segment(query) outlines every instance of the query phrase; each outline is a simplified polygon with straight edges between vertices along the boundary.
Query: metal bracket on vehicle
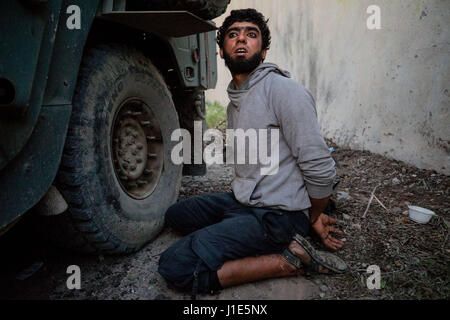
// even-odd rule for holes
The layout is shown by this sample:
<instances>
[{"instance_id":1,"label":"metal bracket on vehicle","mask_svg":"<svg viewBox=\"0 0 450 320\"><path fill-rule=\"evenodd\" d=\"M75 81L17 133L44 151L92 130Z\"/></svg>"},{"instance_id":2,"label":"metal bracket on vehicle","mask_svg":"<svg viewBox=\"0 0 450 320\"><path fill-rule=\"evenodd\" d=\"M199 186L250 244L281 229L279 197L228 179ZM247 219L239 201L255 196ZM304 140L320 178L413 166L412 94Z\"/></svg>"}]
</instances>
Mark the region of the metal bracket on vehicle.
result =
<instances>
[{"instance_id":1,"label":"metal bracket on vehicle","mask_svg":"<svg viewBox=\"0 0 450 320\"><path fill-rule=\"evenodd\" d=\"M197 95L196 99L194 103L195 109L197 114L202 120L206 120L206 116L205 105L204 93Z\"/></svg>"},{"instance_id":2,"label":"metal bracket on vehicle","mask_svg":"<svg viewBox=\"0 0 450 320\"><path fill-rule=\"evenodd\" d=\"M217 28L213 23L204 20L187 11L107 11L103 11L99 18L115 22L147 32L156 34L167 37L180 37L217 30Z\"/></svg>"}]
</instances>

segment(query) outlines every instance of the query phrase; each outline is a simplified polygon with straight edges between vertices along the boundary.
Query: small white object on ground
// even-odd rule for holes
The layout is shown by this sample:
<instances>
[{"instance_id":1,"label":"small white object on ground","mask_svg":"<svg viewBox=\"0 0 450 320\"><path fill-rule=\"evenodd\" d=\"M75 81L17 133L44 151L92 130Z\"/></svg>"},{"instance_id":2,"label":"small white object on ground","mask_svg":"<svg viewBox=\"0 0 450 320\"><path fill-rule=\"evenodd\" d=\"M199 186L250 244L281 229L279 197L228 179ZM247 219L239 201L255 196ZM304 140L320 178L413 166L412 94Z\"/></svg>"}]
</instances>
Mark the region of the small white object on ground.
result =
<instances>
[{"instance_id":1,"label":"small white object on ground","mask_svg":"<svg viewBox=\"0 0 450 320\"><path fill-rule=\"evenodd\" d=\"M346 192L342 191L338 191L337 194L337 200L342 200L340 199L346 200L350 200L353 198Z\"/></svg>"},{"instance_id":2,"label":"small white object on ground","mask_svg":"<svg viewBox=\"0 0 450 320\"><path fill-rule=\"evenodd\" d=\"M330 289L325 285L321 285L319 288L321 292L326 292Z\"/></svg>"},{"instance_id":3,"label":"small white object on ground","mask_svg":"<svg viewBox=\"0 0 450 320\"><path fill-rule=\"evenodd\" d=\"M409 210L409 215L410 219L416 222L421 224L425 224L429 222L431 218L436 214L432 211L427 209L415 206L408 206Z\"/></svg>"}]
</instances>

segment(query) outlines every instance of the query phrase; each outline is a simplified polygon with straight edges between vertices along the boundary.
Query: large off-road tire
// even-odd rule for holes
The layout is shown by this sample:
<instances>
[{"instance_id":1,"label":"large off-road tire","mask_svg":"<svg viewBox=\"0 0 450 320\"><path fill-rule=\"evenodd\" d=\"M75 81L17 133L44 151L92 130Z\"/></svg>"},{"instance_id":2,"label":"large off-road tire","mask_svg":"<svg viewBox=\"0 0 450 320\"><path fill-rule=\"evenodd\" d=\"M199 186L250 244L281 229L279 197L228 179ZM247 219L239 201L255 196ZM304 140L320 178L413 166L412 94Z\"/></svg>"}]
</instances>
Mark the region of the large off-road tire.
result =
<instances>
[{"instance_id":1,"label":"large off-road tire","mask_svg":"<svg viewBox=\"0 0 450 320\"><path fill-rule=\"evenodd\" d=\"M179 127L179 120L169 91L162 77L149 60L137 50L119 45L103 45L88 50L83 60L73 104L73 109L61 166L57 178L57 186L69 205L69 209L59 216L51 217L53 226L59 230L58 244L84 252L123 253L136 251L159 234L164 224L164 215L169 206L176 201L181 183L182 167L173 164L170 157L174 143L170 138L173 131Z\"/></svg>"},{"instance_id":2,"label":"large off-road tire","mask_svg":"<svg viewBox=\"0 0 450 320\"><path fill-rule=\"evenodd\" d=\"M215 18L225 13L227 7L231 0L144 0L146 1L138 0L128 1L129 9L134 10L185 10L190 12L204 19L210 20Z\"/></svg>"}]
</instances>

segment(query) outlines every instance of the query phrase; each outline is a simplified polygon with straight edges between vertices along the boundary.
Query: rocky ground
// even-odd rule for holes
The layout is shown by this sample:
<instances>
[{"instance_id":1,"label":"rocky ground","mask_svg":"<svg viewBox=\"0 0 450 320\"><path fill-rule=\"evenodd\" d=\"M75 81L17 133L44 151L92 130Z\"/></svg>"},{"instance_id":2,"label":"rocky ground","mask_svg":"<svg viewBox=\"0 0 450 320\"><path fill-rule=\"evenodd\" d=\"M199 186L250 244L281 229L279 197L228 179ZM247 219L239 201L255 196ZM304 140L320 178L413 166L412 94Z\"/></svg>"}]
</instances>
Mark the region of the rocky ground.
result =
<instances>
[{"instance_id":1,"label":"rocky ground","mask_svg":"<svg viewBox=\"0 0 450 320\"><path fill-rule=\"evenodd\" d=\"M400 162L366 152L342 149L334 146L336 150L333 155L338 162L338 178L339 184L333 197L338 208L332 215L339 220L339 226L346 233L343 237L346 245L338 254L350 265L351 273L338 276L316 276L309 280L302 277L270 280L229 289L215 296L201 296L200 299L450 299L450 282L448 224L450 220L450 177L412 167ZM160 253L179 237L170 230L165 230L157 239L137 253L127 256L87 256L63 251L50 247L34 235L28 219L23 219L16 227L0 239L0 299L190 299L189 295L180 294L169 289L156 271ZM206 177L183 177L180 198L206 193L230 191L232 168L228 166L212 166ZM420 225L410 220L407 213L408 205L416 205L434 210L437 214L428 224ZM69 265L77 265L81 268L82 290L68 290L66 286L67 275L66 270ZM368 290L366 283L368 277L367 268L373 265L379 266L381 273L381 290ZM363 216L375 187L376 200L372 201L364 219ZM24 270L31 268L28 274Z\"/></svg>"}]
</instances>

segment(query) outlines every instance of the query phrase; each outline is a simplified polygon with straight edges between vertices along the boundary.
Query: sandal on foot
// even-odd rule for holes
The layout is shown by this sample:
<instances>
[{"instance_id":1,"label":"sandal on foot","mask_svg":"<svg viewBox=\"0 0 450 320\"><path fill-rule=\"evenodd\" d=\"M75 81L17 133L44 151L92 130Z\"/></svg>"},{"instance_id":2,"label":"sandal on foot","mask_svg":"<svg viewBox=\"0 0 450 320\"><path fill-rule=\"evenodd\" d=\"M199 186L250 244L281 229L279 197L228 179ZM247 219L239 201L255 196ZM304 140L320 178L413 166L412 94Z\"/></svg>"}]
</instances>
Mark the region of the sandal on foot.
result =
<instances>
[{"instance_id":1,"label":"sandal on foot","mask_svg":"<svg viewBox=\"0 0 450 320\"><path fill-rule=\"evenodd\" d=\"M307 264L301 260L301 258L292 253L288 248L283 252L283 257L289 262L298 268L302 268L307 275L314 273L319 274L319 265L329 270L328 274L333 274L331 273L340 274L347 272L347 266L345 262L341 259L335 255L327 252L321 251L314 249L312 245L304 238L297 234L293 238L309 255L311 258L311 262Z\"/></svg>"}]
</instances>

